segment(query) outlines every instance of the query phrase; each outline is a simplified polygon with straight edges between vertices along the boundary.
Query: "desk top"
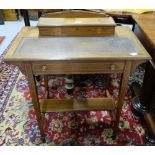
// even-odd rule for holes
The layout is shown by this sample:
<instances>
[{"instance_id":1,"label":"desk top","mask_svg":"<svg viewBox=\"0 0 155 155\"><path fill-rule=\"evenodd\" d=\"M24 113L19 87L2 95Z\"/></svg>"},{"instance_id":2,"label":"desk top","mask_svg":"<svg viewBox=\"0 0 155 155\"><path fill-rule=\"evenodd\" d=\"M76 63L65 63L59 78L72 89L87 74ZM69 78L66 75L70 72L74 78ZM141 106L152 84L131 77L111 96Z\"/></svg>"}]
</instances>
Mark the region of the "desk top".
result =
<instances>
[{"instance_id":1,"label":"desk top","mask_svg":"<svg viewBox=\"0 0 155 155\"><path fill-rule=\"evenodd\" d=\"M146 60L151 59L149 55L137 38L134 34L129 28L125 27L116 27L115 34L114 36L94 37L39 37L38 35L39 33L37 27L24 27L16 38L12 45L9 49L5 57L5 61L28 61L59 60L114 60Z\"/></svg>"},{"instance_id":2,"label":"desk top","mask_svg":"<svg viewBox=\"0 0 155 155\"><path fill-rule=\"evenodd\" d=\"M149 40L151 44L152 44L154 49L155 49L155 14L151 13L153 14L147 14L137 15L133 15L133 18L142 30Z\"/></svg>"}]
</instances>

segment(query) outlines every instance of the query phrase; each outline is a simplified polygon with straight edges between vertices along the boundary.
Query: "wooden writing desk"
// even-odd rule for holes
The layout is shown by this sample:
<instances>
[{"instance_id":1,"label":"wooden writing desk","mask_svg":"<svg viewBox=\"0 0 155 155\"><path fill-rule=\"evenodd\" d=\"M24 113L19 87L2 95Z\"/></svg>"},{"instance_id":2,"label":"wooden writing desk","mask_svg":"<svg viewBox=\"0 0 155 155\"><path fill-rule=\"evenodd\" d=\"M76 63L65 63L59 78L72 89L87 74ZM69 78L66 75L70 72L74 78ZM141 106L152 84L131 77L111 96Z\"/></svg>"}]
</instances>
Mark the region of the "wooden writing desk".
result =
<instances>
[{"instance_id":1,"label":"wooden writing desk","mask_svg":"<svg viewBox=\"0 0 155 155\"><path fill-rule=\"evenodd\" d=\"M100 98L96 99L92 98L74 99L60 99L56 100L52 99L45 99L40 102L39 103L36 87L35 75L60 74L81 74L112 73L116 73L114 72L122 73L122 79L120 89L119 99L117 108L116 119L114 129L114 133L116 133L118 129L118 124L123 103L128 83L128 79L131 72L135 69L137 65L150 59L150 56L130 29L125 27L116 27L114 36L92 37L38 37L39 32L37 27L24 27L16 38L12 45L9 49L5 57L5 61L12 64L17 65L20 69L26 76L28 81L33 104L35 109L40 130L42 136L44 135L43 126L43 120L41 116L41 112L52 111L66 111L89 110L114 110L114 106L113 101L108 92L106 98Z\"/></svg>"}]
</instances>

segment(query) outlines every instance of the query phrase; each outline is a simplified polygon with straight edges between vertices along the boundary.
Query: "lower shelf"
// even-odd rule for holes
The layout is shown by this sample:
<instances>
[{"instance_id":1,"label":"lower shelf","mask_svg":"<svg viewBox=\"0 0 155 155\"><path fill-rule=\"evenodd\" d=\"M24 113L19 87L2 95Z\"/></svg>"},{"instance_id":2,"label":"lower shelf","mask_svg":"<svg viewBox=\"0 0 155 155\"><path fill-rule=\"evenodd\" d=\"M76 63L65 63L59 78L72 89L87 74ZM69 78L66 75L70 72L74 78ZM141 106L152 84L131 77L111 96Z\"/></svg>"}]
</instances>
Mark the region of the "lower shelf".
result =
<instances>
[{"instance_id":1,"label":"lower shelf","mask_svg":"<svg viewBox=\"0 0 155 155\"><path fill-rule=\"evenodd\" d=\"M73 111L83 111L100 110L113 110L115 109L115 105L113 99L111 98L83 98L79 99L46 99L40 100L40 106L41 112L56 112Z\"/></svg>"}]
</instances>

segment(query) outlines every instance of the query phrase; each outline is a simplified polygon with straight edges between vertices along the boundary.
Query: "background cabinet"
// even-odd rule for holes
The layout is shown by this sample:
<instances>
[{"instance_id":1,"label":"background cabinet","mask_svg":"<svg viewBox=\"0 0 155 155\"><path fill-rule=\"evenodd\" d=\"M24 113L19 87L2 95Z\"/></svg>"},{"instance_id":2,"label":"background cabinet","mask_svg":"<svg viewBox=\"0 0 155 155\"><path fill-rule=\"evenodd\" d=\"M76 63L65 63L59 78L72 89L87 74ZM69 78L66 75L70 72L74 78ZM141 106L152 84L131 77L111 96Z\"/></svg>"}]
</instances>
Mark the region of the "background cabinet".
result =
<instances>
[{"instance_id":1,"label":"background cabinet","mask_svg":"<svg viewBox=\"0 0 155 155\"><path fill-rule=\"evenodd\" d=\"M7 21L14 21L18 20L18 11L14 9L5 9L1 12L3 12L4 20Z\"/></svg>"}]
</instances>

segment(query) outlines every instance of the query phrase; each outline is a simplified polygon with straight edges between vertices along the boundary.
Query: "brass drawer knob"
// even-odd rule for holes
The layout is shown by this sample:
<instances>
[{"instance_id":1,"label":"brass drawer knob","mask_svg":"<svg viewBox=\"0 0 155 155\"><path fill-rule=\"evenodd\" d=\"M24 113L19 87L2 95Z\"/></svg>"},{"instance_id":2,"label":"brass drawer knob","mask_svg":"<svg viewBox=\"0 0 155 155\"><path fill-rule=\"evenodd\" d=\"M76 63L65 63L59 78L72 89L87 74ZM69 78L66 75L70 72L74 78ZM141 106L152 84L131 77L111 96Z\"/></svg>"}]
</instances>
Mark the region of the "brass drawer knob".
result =
<instances>
[{"instance_id":1,"label":"brass drawer knob","mask_svg":"<svg viewBox=\"0 0 155 155\"><path fill-rule=\"evenodd\" d=\"M113 63L110 67L111 70L115 70L116 67Z\"/></svg>"},{"instance_id":2,"label":"brass drawer knob","mask_svg":"<svg viewBox=\"0 0 155 155\"><path fill-rule=\"evenodd\" d=\"M42 66L42 71L46 71L47 70L47 66L45 65Z\"/></svg>"}]
</instances>

